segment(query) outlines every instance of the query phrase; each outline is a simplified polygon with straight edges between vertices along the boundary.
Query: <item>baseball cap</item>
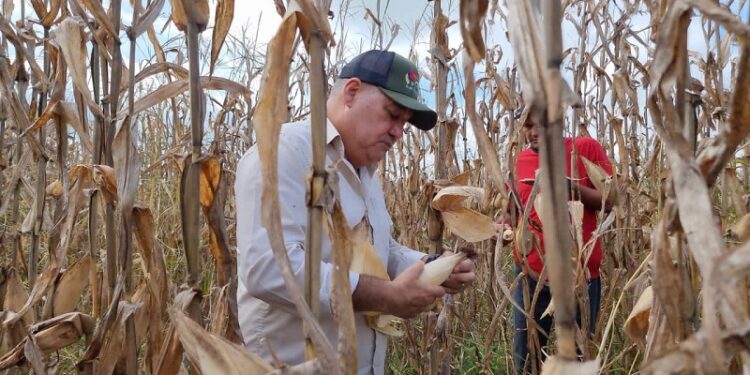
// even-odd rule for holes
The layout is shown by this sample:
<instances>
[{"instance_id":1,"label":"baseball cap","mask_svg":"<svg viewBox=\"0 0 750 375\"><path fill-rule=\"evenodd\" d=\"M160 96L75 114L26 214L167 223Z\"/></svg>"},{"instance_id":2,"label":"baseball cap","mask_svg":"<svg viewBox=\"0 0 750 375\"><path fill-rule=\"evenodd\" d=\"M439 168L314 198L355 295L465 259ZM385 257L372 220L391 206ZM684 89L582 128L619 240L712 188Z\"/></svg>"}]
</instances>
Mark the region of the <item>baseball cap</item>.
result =
<instances>
[{"instance_id":1,"label":"baseball cap","mask_svg":"<svg viewBox=\"0 0 750 375\"><path fill-rule=\"evenodd\" d=\"M416 66L409 60L391 51L371 50L357 56L342 68L339 78L357 78L364 82L377 87L390 99L413 112L409 122L423 130L430 130L435 126L437 118L436 112L420 102L419 72Z\"/></svg>"}]
</instances>

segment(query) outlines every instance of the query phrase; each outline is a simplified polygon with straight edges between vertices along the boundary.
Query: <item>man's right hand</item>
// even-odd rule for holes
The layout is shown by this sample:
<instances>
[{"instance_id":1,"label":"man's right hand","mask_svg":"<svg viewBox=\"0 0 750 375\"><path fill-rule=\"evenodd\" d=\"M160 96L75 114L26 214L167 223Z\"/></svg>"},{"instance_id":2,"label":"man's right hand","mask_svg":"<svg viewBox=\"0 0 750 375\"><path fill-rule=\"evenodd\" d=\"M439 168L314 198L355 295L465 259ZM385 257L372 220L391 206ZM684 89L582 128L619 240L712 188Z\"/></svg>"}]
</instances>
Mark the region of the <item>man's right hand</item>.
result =
<instances>
[{"instance_id":1,"label":"man's right hand","mask_svg":"<svg viewBox=\"0 0 750 375\"><path fill-rule=\"evenodd\" d=\"M391 282L389 290L391 289L389 313L402 318L411 318L424 311L428 310L434 302L436 298L442 297L446 292L444 287L431 285L418 280L424 268L425 263L421 261L417 261L406 269Z\"/></svg>"}]
</instances>

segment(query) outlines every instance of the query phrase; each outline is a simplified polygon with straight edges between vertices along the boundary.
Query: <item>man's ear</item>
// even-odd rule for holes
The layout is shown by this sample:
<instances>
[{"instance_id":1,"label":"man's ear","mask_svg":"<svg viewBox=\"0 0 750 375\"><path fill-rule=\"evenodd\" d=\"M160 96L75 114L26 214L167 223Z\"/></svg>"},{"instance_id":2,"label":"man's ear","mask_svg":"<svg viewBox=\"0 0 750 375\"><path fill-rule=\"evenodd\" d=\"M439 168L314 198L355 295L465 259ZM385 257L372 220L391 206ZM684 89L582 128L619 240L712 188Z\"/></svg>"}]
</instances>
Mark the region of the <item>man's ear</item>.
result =
<instances>
[{"instance_id":1,"label":"man's ear","mask_svg":"<svg viewBox=\"0 0 750 375\"><path fill-rule=\"evenodd\" d=\"M344 100L345 106L350 107L353 101L356 94L360 92L363 86L362 81L358 78L351 78L346 81L343 88L342 93Z\"/></svg>"}]
</instances>

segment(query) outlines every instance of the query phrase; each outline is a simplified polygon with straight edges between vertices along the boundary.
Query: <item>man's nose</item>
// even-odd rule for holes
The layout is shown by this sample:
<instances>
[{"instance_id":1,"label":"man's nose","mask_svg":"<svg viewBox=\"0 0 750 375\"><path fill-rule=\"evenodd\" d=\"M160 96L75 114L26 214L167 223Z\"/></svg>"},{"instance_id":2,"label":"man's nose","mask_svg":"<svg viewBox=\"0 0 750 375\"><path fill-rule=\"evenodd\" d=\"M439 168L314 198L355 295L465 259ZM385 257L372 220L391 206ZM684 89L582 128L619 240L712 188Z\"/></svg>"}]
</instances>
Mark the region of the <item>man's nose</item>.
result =
<instances>
[{"instance_id":1,"label":"man's nose","mask_svg":"<svg viewBox=\"0 0 750 375\"><path fill-rule=\"evenodd\" d=\"M397 121L393 123L389 130L389 134L395 138L395 140L399 140L403 135L405 123L401 123Z\"/></svg>"}]
</instances>

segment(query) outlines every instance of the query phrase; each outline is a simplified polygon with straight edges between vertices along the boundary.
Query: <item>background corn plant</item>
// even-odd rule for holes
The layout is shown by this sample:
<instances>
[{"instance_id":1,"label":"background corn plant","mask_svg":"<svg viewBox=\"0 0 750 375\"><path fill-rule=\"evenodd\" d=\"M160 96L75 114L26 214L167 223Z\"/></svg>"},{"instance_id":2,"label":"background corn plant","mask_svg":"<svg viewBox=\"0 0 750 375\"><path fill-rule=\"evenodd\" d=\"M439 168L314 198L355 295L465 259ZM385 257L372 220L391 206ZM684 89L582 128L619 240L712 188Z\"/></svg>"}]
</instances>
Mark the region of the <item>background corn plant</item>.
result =
<instances>
[{"instance_id":1,"label":"background corn plant","mask_svg":"<svg viewBox=\"0 0 750 375\"><path fill-rule=\"evenodd\" d=\"M544 62L561 46L561 75L571 89L561 102L576 105L562 113L561 128L567 136L594 136L604 145L616 171L620 206L601 218L604 249L602 310L594 340L577 339L588 359L597 359L600 373L740 372L748 366L747 252L748 224L748 99L747 8L746 1L671 0L653 1L563 1L557 17L537 1L424 2L414 9L423 16L416 25L398 25L388 2L274 1L283 22L273 40L259 40L258 33L227 34L234 17L234 1L153 0L146 3L90 0L3 0L0 27L0 298L0 368L12 371L110 373L268 373L275 368L231 344L241 342L237 325L233 172L238 158L257 141L274 153L273 128L282 122L320 115L323 93L346 59L369 48L388 48L400 32L416 43L429 36L429 48L412 48L408 54L427 79L424 96L433 98L439 115L437 129L427 133L410 128L382 163L380 170L397 240L424 252L466 245L446 229L429 201L446 180L462 174L465 184L484 188L484 199L472 208L494 217L508 204L504 182L510 181L514 159L524 146L518 116L522 89L527 102L538 87L545 101L533 110L549 115L549 75L529 62ZM506 373L512 370L509 292L516 287L509 252L490 240L474 244L479 253L476 286L406 324L404 337L390 341L388 364L391 373ZM300 372L347 373L353 368L344 350L322 340L310 319L310 348L317 358L291 370ZM645 325L622 327L646 287L653 291ZM550 20L561 20L565 43L557 46L543 33ZM371 25L371 37L359 41L348 33L351 23L363 21ZM159 33L171 21L182 33L168 40ZM298 287L297 308L314 313ZM460 29L460 47L448 42L449 31ZM537 33L537 44L512 39ZM346 293L337 293L342 310L346 312Z\"/></svg>"}]
</instances>

